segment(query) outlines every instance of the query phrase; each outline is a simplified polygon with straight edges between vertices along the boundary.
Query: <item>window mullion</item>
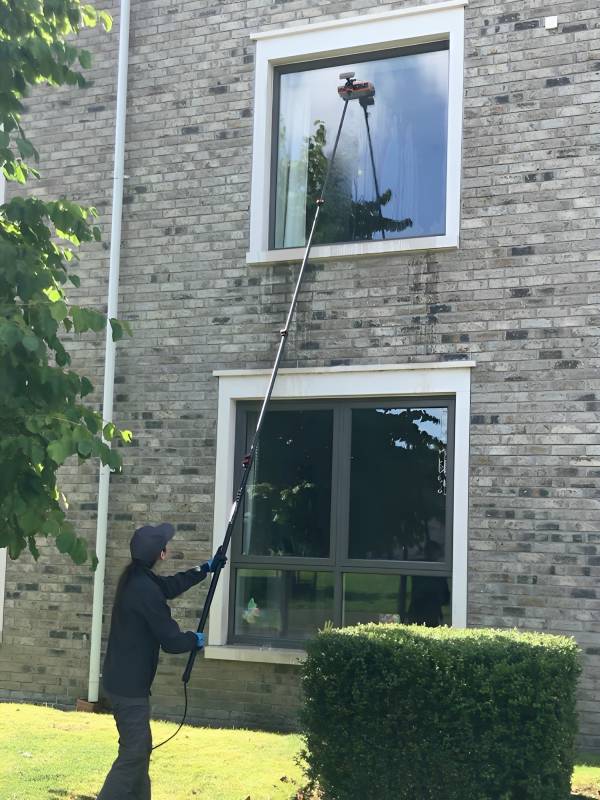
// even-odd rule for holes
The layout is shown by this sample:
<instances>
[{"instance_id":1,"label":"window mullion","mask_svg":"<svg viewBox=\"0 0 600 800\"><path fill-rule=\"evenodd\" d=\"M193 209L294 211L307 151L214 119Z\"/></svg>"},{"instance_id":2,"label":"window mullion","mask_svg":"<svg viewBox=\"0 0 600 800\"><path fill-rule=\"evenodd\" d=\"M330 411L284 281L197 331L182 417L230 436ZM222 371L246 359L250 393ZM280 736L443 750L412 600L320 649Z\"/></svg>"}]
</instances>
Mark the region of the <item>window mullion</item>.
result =
<instances>
[{"instance_id":1,"label":"window mullion","mask_svg":"<svg viewBox=\"0 0 600 800\"><path fill-rule=\"evenodd\" d=\"M351 442L351 409L346 405L339 404L336 408L334 414L334 451L333 455L334 471L334 486L335 522L333 548L335 577L334 590L334 623L341 627L343 618L343 582L342 565L347 558L349 518L349 498L350 476Z\"/></svg>"}]
</instances>

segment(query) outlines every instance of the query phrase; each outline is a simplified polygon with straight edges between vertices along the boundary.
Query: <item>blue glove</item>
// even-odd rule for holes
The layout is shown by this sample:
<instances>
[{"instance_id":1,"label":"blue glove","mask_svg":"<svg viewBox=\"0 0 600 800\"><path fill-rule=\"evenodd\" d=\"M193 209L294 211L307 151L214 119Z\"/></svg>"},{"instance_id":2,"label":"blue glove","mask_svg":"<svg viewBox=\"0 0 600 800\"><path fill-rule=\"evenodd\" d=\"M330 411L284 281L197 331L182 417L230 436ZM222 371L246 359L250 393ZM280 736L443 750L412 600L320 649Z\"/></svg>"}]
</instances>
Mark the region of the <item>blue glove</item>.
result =
<instances>
[{"instance_id":1,"label":"blue glove","mask_svg":"<svg viewBox=\"0 0 600 800\"><path fill-rule=\"evenodd\" d=\"M205 638L204 633L195 632L195 635L197 639L197 648L200 649L204 648L205 644Z\"/></svg>"},{"instance_id":2,"label":"blue glove","mask_svg":"<svg viewBox=\"0 0 600 800\"><path fill-rule=\"evenodd\" d=\"M206 571L211 573L215 572L220 563L223 568L227 562L227 557L217 552L213 557L202 565Z\"/></svg>"}]
</instances>

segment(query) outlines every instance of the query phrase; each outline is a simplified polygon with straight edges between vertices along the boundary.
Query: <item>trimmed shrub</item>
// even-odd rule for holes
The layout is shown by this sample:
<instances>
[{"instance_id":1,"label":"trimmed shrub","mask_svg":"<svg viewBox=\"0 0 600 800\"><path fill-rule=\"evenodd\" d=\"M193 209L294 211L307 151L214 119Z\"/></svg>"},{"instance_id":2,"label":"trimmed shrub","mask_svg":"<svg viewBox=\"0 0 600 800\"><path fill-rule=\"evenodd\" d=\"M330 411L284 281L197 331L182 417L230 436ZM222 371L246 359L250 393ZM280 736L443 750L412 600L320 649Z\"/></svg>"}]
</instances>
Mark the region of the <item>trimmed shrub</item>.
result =
<instances>
[{"instance_id":1,"label":"trimmed shrub","mask_svg":"<svg viewBox=\"0 0 600 800\"><path fill-rule=\"evenodd\" d=\"M578 649L572 638L513 631L368 624L358 627L323 631L309 646L302 677L305 696L303 719L309 780L317 782L326 800L552 800L569 798L576 728L575 695L579 664Z\"/></svg>"}]
</instances>

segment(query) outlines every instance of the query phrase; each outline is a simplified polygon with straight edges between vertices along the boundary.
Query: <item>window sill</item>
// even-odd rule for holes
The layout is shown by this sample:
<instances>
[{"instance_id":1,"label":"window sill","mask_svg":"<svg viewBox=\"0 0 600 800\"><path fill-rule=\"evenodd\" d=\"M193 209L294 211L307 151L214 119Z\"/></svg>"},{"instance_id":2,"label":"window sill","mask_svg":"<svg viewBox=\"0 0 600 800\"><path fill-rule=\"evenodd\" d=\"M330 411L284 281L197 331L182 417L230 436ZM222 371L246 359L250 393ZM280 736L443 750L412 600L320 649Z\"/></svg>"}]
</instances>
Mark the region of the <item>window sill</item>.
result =
<instances>
[{"instance_id":1,"label":"window sill","mask_svg":"<svg viewBox=\"0 0 600 800\"><path fill-rule=\"evenodd\" d=\"M458 248L458 236L448 235L441 236L420 237L409 239L400 239L372 242L359 242L339 244L314 246L311 250L311 260L323 260L345 258L362 258L404 252L410 252L426 250L454 249ZM275 250L248 252L246 256L247 263L253 265L302 261L306 248L290 248Z\"/></svg>"},{"instance_id":2,"label":"window sill","mask_svg":"<svg viewBox=\"0 0 600 800\"><path fill-rule=\"evenodd\" d=\"M305 650L237 645L208 645L204 651L205 658L219 660L265 663L299 665L304 661L306 654Z\"/></svg>"}]
</instances>

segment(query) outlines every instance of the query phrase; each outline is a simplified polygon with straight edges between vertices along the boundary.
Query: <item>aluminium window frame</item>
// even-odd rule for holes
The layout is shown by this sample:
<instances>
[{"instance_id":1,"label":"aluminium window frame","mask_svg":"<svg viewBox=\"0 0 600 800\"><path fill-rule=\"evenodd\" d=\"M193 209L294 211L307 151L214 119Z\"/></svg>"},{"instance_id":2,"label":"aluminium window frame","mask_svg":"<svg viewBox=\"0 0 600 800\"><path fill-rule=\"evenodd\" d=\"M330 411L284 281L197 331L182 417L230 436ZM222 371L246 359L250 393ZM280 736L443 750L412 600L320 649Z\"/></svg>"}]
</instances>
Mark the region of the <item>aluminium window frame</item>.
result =
<instances>
[{"instance_id":1,"label":"aluminium window frame","mask_svg":"<svg viewBox=\"0 0 600 800\"><path fill-rule=\"evenodd\" d=\"M356 59L374 53L444 40L449 41L449 71L445 235L439 235L314 246L312 251L314 259L348 258L437 249L455 249L459 246L464 54L464 9L469 0L448 0L442 2L384 12L312 23L308 25L266 31L250 35L256 43L255 93L250 206L250 237L246 261L251 264L269 264L302 260L304 248L270 249L270 228L273 101L276 68L316 62L339 57Z\"/></svg>"},{"instance_id":2,"label":"aluminium window frame","mask_svg":"<svg viewBox=\"0 0 600 800\"><path fill-rule=\"evenodd\" d=\"M229 586L227 641L232 644L270 645L285 648L303 647L303 640L235 634L235 603L237 569L262 569L280 572L324 572L333 575L333 625L342 626L344 615L344 578L345 574L407 575L447 577L452 585L453 571L454 453L455 449L455 398L451 395L421 396L414 395L401 397L337 398L313 400L273 401L268 412L320 410L333 410L332 437L330 540L330 553L328 558L311 558L288 556L266 556L244 555L242 551L242 532L245 504L238 516L232 538L230 561L231 578ZM441 563L415 560L355 559L349 557L350 526L352 413L354 409L380 407L407 408L443 408L447 410L447 454L445 536L445 559ZM253 432L248 424L251 413L259 410L259 404L248 401L236 403L235 464L240 464Z\"/></svg>"}]
</instances>

